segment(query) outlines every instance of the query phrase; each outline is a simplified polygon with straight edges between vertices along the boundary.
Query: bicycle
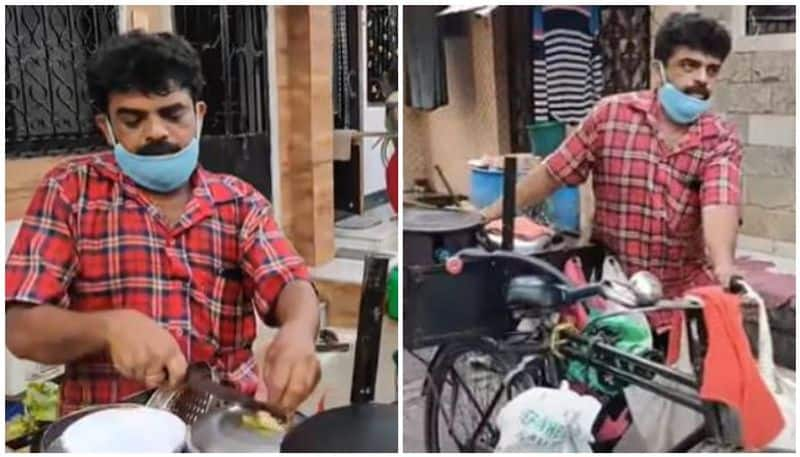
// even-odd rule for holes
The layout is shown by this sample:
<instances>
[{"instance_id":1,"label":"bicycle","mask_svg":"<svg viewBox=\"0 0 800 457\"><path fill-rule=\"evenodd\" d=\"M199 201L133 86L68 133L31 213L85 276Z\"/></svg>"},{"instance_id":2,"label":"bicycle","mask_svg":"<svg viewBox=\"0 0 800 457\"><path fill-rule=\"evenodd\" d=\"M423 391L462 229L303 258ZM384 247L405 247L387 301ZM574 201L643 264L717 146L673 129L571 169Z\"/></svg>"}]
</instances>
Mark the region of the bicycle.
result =
<instances>
[{"instance_id":1,"label":"bicycle","mask_svg":"<svg viewBox=\"0 0 800 457\"><path fill-rule=\"evenodd\" d=\"M565 363L576 359L595 368L611 382L635 385L701 413L705 422L669 451L684 452L706 445L722 451L738 450L739 431L725 405L703 401L699 396L707 336L702 317L702 303L692 297L666 301L659 296L657 284L650 284L650 290L642 290L641 281L638 289L629 283L607 281L576 287L557 269L540 259L502 251L489 252L469 247L453 257L467 263L488 262L492 269L503 269L514 272L504 286L503 305L511 316L512 330L492 335L475 335L458 338L441 345L428 365L428 372L423 388L425 400L425 446L430 452L457 450L461 452L492 451L499 441L499 432L493 423L498 411L517 394L534 386L556 388L565 377ZM663 357L654 350L639 356L622 351L596 336L590 337L558 322L557 315L567 307L594 297L602 297L624 305L625 311L609 314L601 319L620 314L678 308L686 312L690 356L693 373L684 373L663 365ZM753 290L740 278L735 278L730 287L744 293L754 294ZM683 392L659 384L657 377L679 383L686 388ZM521 332L513 328L523 318L533 319L535 325ZM473 423L457 427L455 417L460 414ZM442 438L450 438L454 443L443 443ZM452 268L458 270L457 259Z\"/></svg>"}]
</instances>

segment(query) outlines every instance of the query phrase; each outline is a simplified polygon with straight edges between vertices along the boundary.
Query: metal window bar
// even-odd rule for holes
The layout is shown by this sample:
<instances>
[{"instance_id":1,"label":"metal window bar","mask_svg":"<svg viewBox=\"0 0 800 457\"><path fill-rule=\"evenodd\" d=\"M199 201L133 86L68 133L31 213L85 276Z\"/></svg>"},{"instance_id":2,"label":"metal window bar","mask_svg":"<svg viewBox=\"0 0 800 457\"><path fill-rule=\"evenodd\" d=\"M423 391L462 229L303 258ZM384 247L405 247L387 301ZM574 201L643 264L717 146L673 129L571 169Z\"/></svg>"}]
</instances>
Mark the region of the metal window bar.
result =
<instances>
[{"instance_id":1,"label":"metal window bar","mask_svg":"<svg viewBox=\"0 0 800 457\"><path fill-rule=\"evenodd\" d=\"M105 140L94 125L92 108L88 97L85 70L86 62L104 40L117 32L118 12L116 6L6 6L6 156L13 158L85 153L106 147Z\"/></svg>"},{"instance_id":2,"label":"metal window bar","mask_svg":"<svg viewBox=\"0 0 800 457\"><path fill-rule=\"evenodd\" d=\"M786 33L795 33L796 12L794 5L785 5L781 6L746 6L746 35L756 35Z\"/></svg>"},{"instance_id":3,"label":"metal window bar","mask_svg":"<svg viewBox=\"0 0 800 457\"><path fill-rule=\"evenodd\" d=\"M268 90L266 21L267 8L242 6L174 6L175 31L183 36L199 51L206 85L203 97L209 108L204 125L204 134L232 137L255 133L267 133L269 129L268 103L265 102Z\"/></svg>"},{"instance_id":4,"label":"metal window bar","mask_svg":"<svg viewBox=\"0 0 800 457\"><path fill-rule=\"evenodd\" d=\"M367 87L367 100L371 103L383 103L387 94L383 93L381 84L384 78L384 74L390 72L393 63L396 59L398 44L397 40L398 16L397 6L367 6L367 13Z\"/></svg>"}]
</instances>

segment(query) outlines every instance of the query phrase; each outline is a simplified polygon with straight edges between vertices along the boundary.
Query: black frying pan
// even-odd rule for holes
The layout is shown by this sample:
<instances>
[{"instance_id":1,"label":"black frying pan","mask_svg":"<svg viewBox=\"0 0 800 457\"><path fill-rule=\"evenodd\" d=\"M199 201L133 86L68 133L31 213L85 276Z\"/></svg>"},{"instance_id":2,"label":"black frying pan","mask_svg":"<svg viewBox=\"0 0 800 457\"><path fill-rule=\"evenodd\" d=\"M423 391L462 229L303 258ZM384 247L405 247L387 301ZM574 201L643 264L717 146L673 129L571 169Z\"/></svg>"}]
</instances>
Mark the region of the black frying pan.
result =
<instances>
[{"instance_id":1,"label":"black frying pan","mask_svg":"<svg viewBox=\"0 0 800 457\"><path fill-rule=\"evenodd\" d=\"M290 430L284 438L281 445L281 452L335 452L339 453L352 452L381 452L394 453L398 452L398 410L397 403L387 404L365 403L363 404L354 404L325 411L310 417Z\"/></svg>"}]
</instances>

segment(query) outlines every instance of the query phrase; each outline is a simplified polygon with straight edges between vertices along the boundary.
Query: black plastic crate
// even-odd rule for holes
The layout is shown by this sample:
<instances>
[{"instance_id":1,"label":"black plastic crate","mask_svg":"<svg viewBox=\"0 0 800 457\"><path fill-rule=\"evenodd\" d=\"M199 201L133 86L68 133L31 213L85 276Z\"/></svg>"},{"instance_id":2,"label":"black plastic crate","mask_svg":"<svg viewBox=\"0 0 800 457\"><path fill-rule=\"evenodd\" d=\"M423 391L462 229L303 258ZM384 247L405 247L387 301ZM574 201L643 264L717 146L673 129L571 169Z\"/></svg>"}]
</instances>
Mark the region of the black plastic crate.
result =
<instances>
[{"instance_id":1,"label":"black plastic crate","mask_svg":"<svg viewBox=\"0 0 800 457\"><path fill-rule=\"evenodd\" d=\"M479 259L466 260L461 273L453 276L445 270L444 265L410 265L404 267L404 290L403 311L404 347L411 350L441 344L461 338L479 336L497 337L513 329L515 324L504 303L505 288L511 278L524 274L530 274L525 265ZM594 269L601 266L605 253L602 247L590 245L543 252L535 255L561 270L568 259L578 255L581 259L584 272L588 278Z\"/></svg>"}]
</instances>

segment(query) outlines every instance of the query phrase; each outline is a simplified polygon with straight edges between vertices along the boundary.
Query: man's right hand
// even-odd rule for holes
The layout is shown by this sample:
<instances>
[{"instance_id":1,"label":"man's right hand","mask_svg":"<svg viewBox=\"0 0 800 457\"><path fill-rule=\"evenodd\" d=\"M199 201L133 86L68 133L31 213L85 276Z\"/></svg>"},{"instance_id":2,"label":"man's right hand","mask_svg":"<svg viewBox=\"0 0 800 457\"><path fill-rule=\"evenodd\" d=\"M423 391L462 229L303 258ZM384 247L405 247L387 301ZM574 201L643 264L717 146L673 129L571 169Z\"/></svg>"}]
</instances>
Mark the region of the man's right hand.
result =
<instances>
[{"instance_id":1,"label":"man's right hand","mask_svg":"<svg viewBox=\"0 0 800 457\"><path fill-rule=\"evenodd\" d=\"M135 310L116 310L107 313L105 337L107 345L114 367L125 377L141 382L152 389L166 384L173 388L184 378L187 368L187 362L176 341L172 335L149 317Z\"/></svg>"}]
</instances>

